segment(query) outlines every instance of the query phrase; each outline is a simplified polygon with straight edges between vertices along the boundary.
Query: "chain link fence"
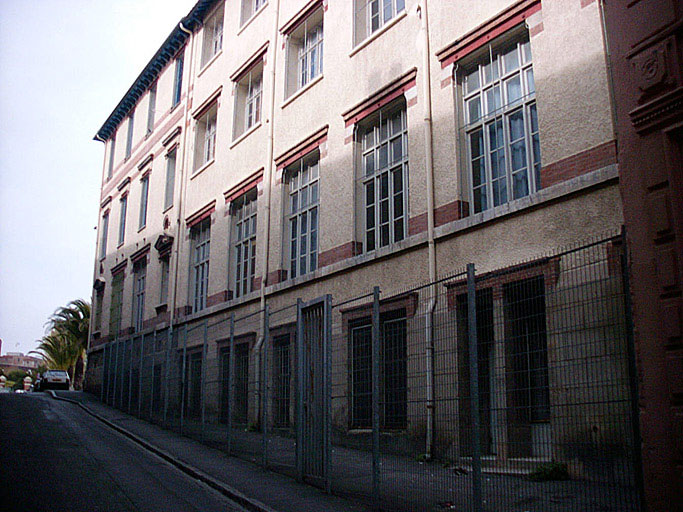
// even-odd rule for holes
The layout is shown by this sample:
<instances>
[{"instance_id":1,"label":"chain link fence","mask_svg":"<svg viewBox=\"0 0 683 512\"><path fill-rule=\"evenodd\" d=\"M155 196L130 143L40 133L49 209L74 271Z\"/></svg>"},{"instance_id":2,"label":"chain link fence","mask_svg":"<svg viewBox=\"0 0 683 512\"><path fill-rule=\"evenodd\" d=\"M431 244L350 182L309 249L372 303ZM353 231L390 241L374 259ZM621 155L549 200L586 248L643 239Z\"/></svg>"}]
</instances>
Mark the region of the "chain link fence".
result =
<instances>
[{"instance_id":1,"label":"chain link fence","mask_svg":"<svg viewBox=\"0 0 683 512\"><path fill-rule=\"evenodd\" d=\"M103 382L97 389L103 401L126 412L194 438L226 452L339 494L372 503L379 510L432 511L640 511L640 482L635 379L623 238L615 235L502 269L479 271L472 264L441 280L407 290L382 290L378 285L359 296L337 300L329 295L271 310L270 306L123 339L105 345L99 367Z\"/></svg>"}]
</instances>

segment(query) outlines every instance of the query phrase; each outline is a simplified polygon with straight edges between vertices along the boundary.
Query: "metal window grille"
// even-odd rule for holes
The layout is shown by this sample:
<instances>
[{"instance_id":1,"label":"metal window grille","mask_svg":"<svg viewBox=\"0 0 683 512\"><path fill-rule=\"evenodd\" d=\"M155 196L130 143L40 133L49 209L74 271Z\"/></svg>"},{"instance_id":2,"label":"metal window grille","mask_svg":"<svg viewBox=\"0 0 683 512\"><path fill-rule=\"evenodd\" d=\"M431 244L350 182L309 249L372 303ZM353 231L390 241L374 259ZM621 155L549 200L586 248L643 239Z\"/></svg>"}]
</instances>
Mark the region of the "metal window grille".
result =
<instances>
[{"instance_id":1,"label":"metal window grille","mask_svg":"<svg viewBox=\"0 0 683 512\"><path fill-rule=\"evenodd\" d=\"M306 21L304 24L304 37L298 52L298 88L303 87L317 76L323 72L323 28L322 21L309 29Z\"/></svg>"},{"instance_id":2,"label":"metal window grille","mask_svg":"<svg viewBox=\"0 0 683 512\"><path fill-rule=\"evenodd\" d=\"M249 343L240 343L235 345L235 357L234 361L235 369L235 373L233 381L234 391L232 420L238 424L246 424L248 420L249 398ZM225 347L220 350L221 397L221 421L227 422L228 418L228 409L230 390L230 347Z\"/></svg>"},{"instance_id":3,"label":"metal window grille","mask_svg":"<svg viewBox=\"0 0 683 512\"><path fill-rule=\"evenodd\" d=\"M468 154L467 158L471 180L471 198L475 213L504 204L509 201L526 196L540 188L540 170L541 160L532 58L529 41L525 39L499 48L488 47L488 53L463 73L462 86L465 122L465 133Z\"/></svg>"},{"instance_id":4,"label":"metal window grille","mask_svg":"<svg viewBox=\"0 0 683 512\"><path fill-rule=\"evenodd\" d=\"M147 212L149 189L149 176L145 176L141 181L141 195L139 217L139 227L140 229L146 226Z\"/></svg>"},{"instance_id":5,"label":"metal window grille","mask_svg":"<svg viewBox=\"0 0 683 512\"><path fill-rule=\"evenodd\" d=\"M272 382L273 394L272 398L273 402L273 422L276 427L285 428L290 426L291 395L292 381L292 365L291 334L276 336L273 340L273 373Z\"/></svg>"},{"instance_id":6,"label":"metal window grille","mask_svg":"<svg viewBox=\"0 0 683 512\"><path fill-rule=\"evenodd\" d=\"M197 312L203 310L206 306L206 300L208 287L209 271L210 239L210 218L207 218L191 229L191 236L193 244L192 259L192 281L194 290L193 303L193 311Z\"/></svg>"},{"instance_id":7,"label":"metal window grille","mask_svg":"<svg viewBox=\"0 0 683 512\"><path fill-rule=\"evenodd\" d=\"M165 190L164 209L165 210L173 206L174 199L173 195L174 195L175 178L177 149L174 149L167 154Z\"/></svg>"},{"instance_id":8,"label":"metal window grille","mask_svg":"<svg viewBox=\"0 0 683 512\"><path fill-rule=\"evenodd\" d=\"M235 261L233 279L235 297L239 297L252 291L255 272L256 243L257 199L256 189L248 192L236 200L233 207L234 231L233 249Z\"/></svg>"},{"instance_id":9,"label":"metal window grille","mask_svg":"<svg viewBox=\"0 0 683 512\"><path fill-rule=\"evenodd\" d=\"M312 155L299 161L287 170L289 187L289 216L288 214L290 251L289 264L291 278L316 270L317 266L318 239L319 193L318 177L319 177L318 151Z\"/></svg>"},{"instance_id":10,"label":"metal window grille","mask_svg":"<svg viewBox=\"0 0 683 512\"><path fill-rule=\"evenodd\" d=\"M144 257L135 262L133 270L134 278L134 291L133 310L134 326L137 333L143 329L144 321L145 287L146 289L146 276L147 264L146 257Z\"/></svg>"},{"instance_id":11,"label":"metal window grille","mask_svg":"<svg viewBox=\"0 0 683 512\"><path fill-rule=\"evenodd\" d=\"M125 237L126 218L127 210L127 194L120 198L120 216L118 238L118 245L122 245L124 243Z\"/></svg>"},{"instance_id":12,"label":"metal window grille","mask_svg":"<svg viewBox=\"0 0 683 512\"><path fill-rule=\"evenodd\" d=\"M391 108L380 110L372 124L361 130L362 155L361 160L361 180L363 184L365 236L365 251L371 251L405 239L406 224L408 163L406 115L405 106L401 105L400 109Z\"/></svg>"}]
</instances>

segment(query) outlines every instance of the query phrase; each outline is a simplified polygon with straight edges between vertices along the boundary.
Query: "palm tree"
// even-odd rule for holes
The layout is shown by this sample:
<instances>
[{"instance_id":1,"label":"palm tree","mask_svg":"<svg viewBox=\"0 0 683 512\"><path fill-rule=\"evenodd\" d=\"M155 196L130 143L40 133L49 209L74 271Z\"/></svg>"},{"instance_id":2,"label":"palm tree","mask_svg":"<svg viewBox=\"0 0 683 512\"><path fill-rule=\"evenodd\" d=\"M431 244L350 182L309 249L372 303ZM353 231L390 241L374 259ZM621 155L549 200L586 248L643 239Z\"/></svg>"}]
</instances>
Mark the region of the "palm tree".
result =
<instances>
[{"instance_id":1,"label":"palm tree","mask_svg":"<svg viewBox=\"0 0 683 512\"><path fill-rule=\"evenodd\" d=\"M69 302L66 306L58 308L51 316L47 323L48 333L42 339L36 352L42 354L51 368L68 370L75 388L80 388L83 380L90 318L90 304L83 300L79 299Z\"/></svg>"}]
</instances>

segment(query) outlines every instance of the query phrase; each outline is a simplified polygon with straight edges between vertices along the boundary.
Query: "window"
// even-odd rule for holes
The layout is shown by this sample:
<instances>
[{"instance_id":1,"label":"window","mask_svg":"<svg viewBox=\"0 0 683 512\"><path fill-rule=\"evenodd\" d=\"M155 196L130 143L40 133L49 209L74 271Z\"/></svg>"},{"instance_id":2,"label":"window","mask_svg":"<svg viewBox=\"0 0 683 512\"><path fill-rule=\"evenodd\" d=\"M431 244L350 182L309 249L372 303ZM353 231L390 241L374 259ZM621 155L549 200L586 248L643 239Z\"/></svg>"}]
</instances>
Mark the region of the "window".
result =
<instances>
[{"instance_id":1,"label":"window","mask_svg":"<svg viewBox=\"0 0 683 512\"><path fill-rule=\"evenodd\" d=\"M155 82L151 87L149 93L148 111L147 124L147 132L148 134L152 132L154 127L156 103L157 86Z\"/></svg>"},{"instance_id":2,"label":"window","mask_svg":"<svg viewBox=\"0 0 683 512\"><path fill-rule=\"evenodd\" d=\"M113 175L114 162L115 154L115 144L116 140L114 134L110 141L109 153L109 157L107 173L107 181L111 179Z\"/></svg>"},{"instance_id":3,"label":"window","mask_svg":"<svg viewBox=\"0 0 683 512\"><path fill-rule=\"evenodd\" d=\"M127 208L127 194L120 198L120 217L118 239L118 245L120 246L124 243L125 237L126 220Z\"/></svg>"},{"instance_id":4,"label":"window","mask_svg":"<svg viewBox=\"0 0 683 512\"><path fill-rule=\"evenodd\" d=\"M173 206L174 196L175 173L176 169L176 161L177 149L174 149L168 153L166 157L166 177L165 186L164 211Z\"/></svg>"},{"instance_id":5,"label":"window","mask_svg":"<svg viewBox=\"0 0 683 512\"><path fill-rule=\"evenodd\" d=\"M133 310L134 327L136 332L143 330L144 320L144 312L145 296L146 280L147 258L145 256L135 262L133 267L134 283Z\"/></svg>"},{"instance_id":6,"label":"window","mask_svg":"<svg viewBox=\"0 0 683 512\"><path fill-rule=\"evenodd\" d=\"M323 9L318 9L305 20L288 35L287 42L288 46L287 59L287 85L286 96L289 96L306 85L323 72Z\"/></svg>"},{"instance_id":7,"label":"window","mask_svg":"<svg viewBox=\"0 0 683 512\"><path fill-rule=\"evenodd\" d=\"M236 138L260 123L261 117L261 106L263 63L261 60L236 82L234 131L233 138Z\"/></svg>"},{"instance_id":8,"label":"window","mask_svg":"<svg viewBox=\"0 0 683 512\"><path fill-rule=\"evenodd\" d=\"M257 196L256 187L234 201L232 205L232 216L233 220L232 235L233 268L232 277L232 284L235 298L252 292L255 272L256 242L256 226L257 214L256 205Z\"/></svg>"},{"instance_id":9,"label":"window","mask_svg":"<svg viewBox=\"0 0 683 512\"><path fill-rule=\"evenodd\" d=\"M149 174L141 179L141 197L140 201L139 222L139 229L146 227L147 211L148 200L149 186Z\"/></svg>"},{"instance_id":10,"label":"window","mask_svg":"<svg viewBox=\"0 0 683 512\"><path fill-rule=\"evenodd\" d=\"M241 25L245 23L258 11L267 4L267 0L242 0L241 19Z\"/></svg>"},{"instance_id":11,"label":"window","mask_svg":"<svg viewBox=\"0 0 683 512\"><path fill-rule=\"evenodd\" d=\"M214 103L207 111L198 118L196 126L195 151L195 171L208 163L214 160L215 155L216 139L217 111L217 103Z\"/></svg>"},{"instance_id":12,"label":"window","mask_svg":"<svg viewBox=\"0 0 683 512\"><path fill-rule=\"evenodd\" d=\"M292 351L291 334L284 334L273 337L273 394L272 398L273 402L273 421L274 425L281 428L290 426L292 379Z\"/></svg>"},{"instance_id":13,"label":"window","mask_svg":"<svg viewBox=\"0 0 683 512\"><path fill-rule=\"evenodd\" d=\"M380 319L380 398L380 427L384 429L404 429L407 425L407 346L405 310L402 309L394 312L383 314ZM372 428L372 329L370 318L350 324L350 350L349 382L351 393L350 428Z\"/></svg>"},{"instance_id":14,"label":"window","mask_svg":"<svg viewBox=\"0 0 683 512\"><path fill-rule=\"evenodd\" d=\"M354 0L355 26L355 36L354 40L356 45L364 40L395 17L400 13L405 10L405 0Z\"/></svg>"},{"instance_id":15,"label":"window","mask_svg":"<svg viewBox=\"0 0 683 512\"><path fill-rule=\"evenodd\" d=\"M221 4L220 8L209 17L207 19L204 24L203 41L201 62L201 66L204 66L222 49L223 35L224 13L223 4Z\"/></svg>"},{"instance_id":16,"label":"window","mask_svg":"<svg viewBox=\"0 0 683 512\"><path fill-rule=\"evenodd\" d=\"M184 59L182 55L177 57L175 61L175 67L174 80L172 102L172 106L176 106L180 102L182 90L182 85L183 65Z\"/></svg>"},{"instance_id":17,"label":"window","mask_svg":"<svg viewBox=\"0 0 683 512\"><path fill-rule=\"evenodd\" d=\"M364 249L367 252L405 239L406 225L408 163L407 144L407 129L405 103L401 101L393 106L382 109L361 125L359 129L361 159L360 168L364 217Z\"/></svg>"},{"instance_id":18,"label":"window","mask_svg":"<svg viewBox=\"0 0 683 512\"><path fill-rule=\"evenodd\" d=\"M122 300L123 296L124 274L122 271L113 276L112 280L111 295L110 313L109 336L118 337L121 328L122 314Z\"/></svg>"},{"instance_id":19,"label":"window","mask_svg":"<svg viewBox=\"0 0 683 512\"><path fill-rule=\"evenodd\" d=\"M125 158L128 159L131 155L133 139L134 117L134 113L131 113L128 119L127 137L126 144Z\"/></svg>"},{"instance_id":20,"label":"window","mask_svg":"<svg viewBox=\"0 0 683 512\"><path fill-rule=\"evenodd\" d=\"M168 300L168 295L170 272L170 254L160 258L160 289L159 304L166 304Z\"/></svg>"},{"instance_id":21,"label":"window","mask_svg":"<svg viewBox=\"0 0 683 512\"><path fill-rule=\"evenodd\" d=\"M101 323L103 307L104 295L104 288L96 290L95 303L94 316L94 320L93 327L96 332L101 330Z\"/></svg>"},{"instance_id":22,"label":"window","mask_svg":"<svg viewBox=\"0 0 683 512\"><path fill-rule=\"evenodd\" d=\"M192 252L191 253L191 289L193 289L193 312L197 312L203 310L206 306L206 301L208 288L209 268L210 240L210 230L211 220L210 217L205 219L191 229Z\"/></svg>"},{"instance_id":23,"label":"window","mask_svg":"<svg viewBox=\"0 0 683 512\"><path fill-rule=\"evenodd\" d=\"M242 425L246 425L248 419L249 393L249 342L245 343L235 343L234 371L233 386L234 392L232 422ZM221 421L227 423L228 415L228 408L230 393L230 346L221 348L220 353L221 393L221 411L220 413Z\"/></svg>"},{"instance_id":24,"label":"window","mask_svg":"<svg viewBox=\"0 0 683 512\"><path fill-rule=\"evenodd\" d=\"M107 249L108 228L109 222L109 214L108 212L103 215L102 220L101 227L100 250L100 259L104 259L106 257Z\"/></svg>"},{"instance_id":25,"label":"window","mask_svg":"<svg viewBox=\"0 0 683 512\"><path fill-rule=\"evenodd\" d=\"M535 100L535 87L530 46L528 40L521 40L501 47L487 46L485 55L471 65L465 66L461 78L468 168L471 181L470 198L474 214L528 195L540 187L540 173L541 161L537 112Z\"/></svg>"},{"instance_id":26,"label":"window","mask_svg":"<svg viewBox=\"0 0 683 512\"><path fill-rule=\"evenodd\" d=\"M311 154L295 163L287 169L288 195L286 202L287 216L285 223L289 244L289 277L293 278L316 270L317 266L318 239L319 189L318 183L319 173L319 154L317 150Z\"/></svg>"}]
</instances>

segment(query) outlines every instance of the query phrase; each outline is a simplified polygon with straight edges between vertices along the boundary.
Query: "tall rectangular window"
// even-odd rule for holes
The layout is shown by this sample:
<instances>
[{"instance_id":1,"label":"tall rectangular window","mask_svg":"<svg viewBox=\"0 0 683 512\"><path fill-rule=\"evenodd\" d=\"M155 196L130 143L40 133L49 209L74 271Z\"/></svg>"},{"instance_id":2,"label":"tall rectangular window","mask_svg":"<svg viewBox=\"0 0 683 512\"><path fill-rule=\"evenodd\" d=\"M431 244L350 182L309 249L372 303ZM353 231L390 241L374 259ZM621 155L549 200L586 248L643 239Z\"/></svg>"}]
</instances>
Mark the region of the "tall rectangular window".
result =
<instances>
[{"instance_id":1,"label":"tall rectangular window","mask_svg":"<svg viewBox=\"0 0 683 512\"><path fill-rule=\"evenodd\" d=\"M405 10L405 0L354 0L354 41L356 45L360 43L398 15Z\"/></svg>"},{"instance_id":2,"label":"tall rectangular window","mask_svg":"<svg viewBox=\"0 0 683 512\"><path fill-rule=\"evenodd\" d=\"M216 141L217 115L217 103L214 103L208 110L197 119L195 142L195 171L215 159Z\"/></svg>"},{"instance_id":3,"label":"tall rectangular window","mask_svg":"<svg viewBox=\"0 0 683 512\"><path fill-rule=\"evenodd\" d=\"M125 240L126 219L127 213L127 194L120 198L120 217L118 237L118 244L119 246L123 244Z\"/></svg>"},{"instance_id":4,"label":"tall rectangular window","mask_svg":"<svg viewBox=\"0 0 683 512\"><path fill-rule=\"evenodd\" d=\"M148 134L152 132L154 127L155 117L156 102L157 90L157 84L155 83L150 87L149 94L148 110L147 125L147 132Z\"/></svg>"},{"instance_id":5,"label":"tall rectangular window","mask_svg":"<svg viewBox=\"0 0 683 512\"><path fill-rule=\"evenodd\" d=\"M217 11L208 17L204 24L203 35L201 66L205 66L222 48L223 36L224 14L223 4Z\"/></svg>"},{"instance_id":6,"label":"tall rectangular window","mask_svg":"<svg viewBox=\"0 0 683 512\"><path fill-rule=\"evenodd\" d=\"M147 258L145 256L134 263L133 271L134 279L133 313L135 331L138 332L142 330L144 325L144 316L145 296L146 280Z\"/></svg>"},{"instance_id":7,"label":"tall rectangular window","mask_svg":"<svg viewBox=\"0 0 683 512\"><path fill-rule=\"evenodd\" d=\"M233 227L232 232L232 247L233 259L232 284L235 297L239 297L252 291L255 272L256 244L256 229L257 213L256 206L257 194L255 188L236 199L232 206Z\"/></svg>"},{"instance_id":8,"label":"tall rectangular window","mask_svg":"<svg viewBox=\"0 0 683 512\"><path fill-rule=\"evenodd\" d=\"M134 113L130 113L128 120L127 135L126 146L125 157L126 159L130 157L132 150L133 140L134 118Z\"/></svg>"},{"instance_id":9,"label":"tall rectangular window","mask_svg":"<svg viewBox=\"0 0 683 512\"><path fill-rule=\"evenodd\" d=\"M272 398L273 404L273 421L275 426L283 428L290 426L292 375L292 351L291 334L277 335L273 340L273 394Z\"/></svg>"},{"instance_id":10,"label":"tall rectangular window","mask_svg":"<svg viewBox=\"0 0 683 512\"><path fill-rule=\"evenodd\" d=\"M319 187L318 183L319 175L319 154L317 150L311 154L295 163L287 169L288 194L287 201L287 216L286 221L289 246L289 277L293 278L317 269L319 200Z\"/></svg>"},{"instance_id":11,"label":"tall rectangular window","mask_svg":"<svg viewBox=\"0 0 683 512\"><path fill-rule=\"evenodd\" d=\"M177 149L174 149L167 154L166 169L165 191L164 202L164 210L166 210L172 206L173 207L176 164L176 159Z\"/></svg>"},{"instance_id":12,"label":"tall rectangular window","mask_svg":"<svg viewBox=\"0 0 683 512\"><path fill-rule=\"evenodd\" d=\"M166 304L168 300L168 295L170 275L170 255L166 255L160 259L160 277L159 304Z\"/></svg>"},{"instance_id":13,"label":"tall rectangular window","mask_svg":"<svg viewBox=\"0 0 683 512\"><path fill-rule=\"evenodd\" d=\"M172 106L176 106L180 102L182 90L182 86L183 68L184 59L182 55L181 55L176 58L175 63L175 68L173 89L172 102Z\"/></svg>"},{"instance_id":14,"label":"tall rectangular window","mask_svg":"<svg viewBox=\"0 0 683 512\"><path fill-rule=\"evenodd\" d=\"M118 337L121 329L122 315L122 305L124 278L124 272L119 272L113 276L112 280L111 293L110 313L109 334L112 337Z\"/></svg>"},{"instance_id":15,"label":"tall rectangular window","mask_svg":"<svg viewBox=\"0 0 683 512\"><path fill-rule=\"evenodd\" d=\"M196 312L203 310L206 306L206 301L208 289L210 245L210 231L211 221L210 217L205 219L191 229L192 252L191 253L191 284L193 292L193 311Z\"/></svg>"},{"instance_id":16,"label":"tall rectangular window","mask_svg":"<svg viewBox=\"0 0 683 512\"><path fill-rule=\"evenodd\" d=\"M96 291L95 301L94 318L93 326L95 331L101 331L101 324L103 307L104 295L104 290L103 288Z\"/></svg>"},{"instance_id":17,"label":"tall rectangular window","mask_svg":"<svg viewBox=\"0 0 683 512\"><path fill-rule=\"evenodd\" d=\"M267 3L267 0L241 0L241 25L245 23L258 11Z\"/></svg>"},{"instance_id":18,"label":"tall rectangular window","mask_svg":"<svg viewBox=\"0 0 683 512\"><path fill-rule=\"evenodd\" d=\"M322 74L323 68L323 11L321 7L311 14L287 35L286 72L286 93L287 97L303 87Z\"/></svg>"},{"instance_id":19,"label":"tall rectangular window","mask_svg":"<svg viewBox=\"0 0 683 512\"><path fill-rule=\"evenodd\" d=\"M263 61L261 60L256 64L243 76L236 81L235 105L233 129L233 138L236 138L260 123L261 119L261 106L262 92L263 70Z\"/></svg>"},{"instance_id":20,"label":"tall rectangular window","mask_svg":"<svg viewBox=\"0 0 683 512\"><path fill-rule=\"evenodd\" d=\"M104 259L106 257L107 249L108 228L109 222L109 214L108 212L103 215L101 224L100 243L100 256L99 254L100 259Z\"/></svg>"},{"instance_id":21,"label":"tall rectangular window","mask_svg":"<svg viewBox=\"0 0 683 512\"><path fill-rule=\"evenodd\" d=\"M109 154L109 158L107 172L107 180L111 179L113 175L114 164L115 158L115 147L116 139L114 134L110 141Z\"/></svg>"},{"instance_id":22,"label":"tall rectangular window","mask_svg":"<svg viewBox=\"0 0 683 512\"><path fill-rule=\"evenodd\" d=\"M361 181L363 189L365 236L364 251L370 251L404 240L406 232L407 189L408 168L407 129L405 103L401 102L388 108L384 108L362 124L359 131L361 156Z\"/></svg>"},{"instance_id":23,"label":"tall rectangular window","mask_svg":"<svg viewBox=\"0 0 683 512\"><path fill-rule=\"evenodd\" d=\"M139 222L139 230L146 226L147 214L148 199L149 189L149 174L141 179L141 197L140 201Z\"/></svg>"},{"instance_id":24,"label":"tall rectangular window","mask_svg":"<svg viewBox=\"0 0 683 512\"><path fill-rule=\"evenodd\" d=\"M464 136L466 140L467 160L471 182L470 197L474 214L528 195L540 188L541 157L532 60L529 40L523 39L495 46L489 45L479 59L463 68L461 79L464 113Z\"/></svg>"}]
</instances>

